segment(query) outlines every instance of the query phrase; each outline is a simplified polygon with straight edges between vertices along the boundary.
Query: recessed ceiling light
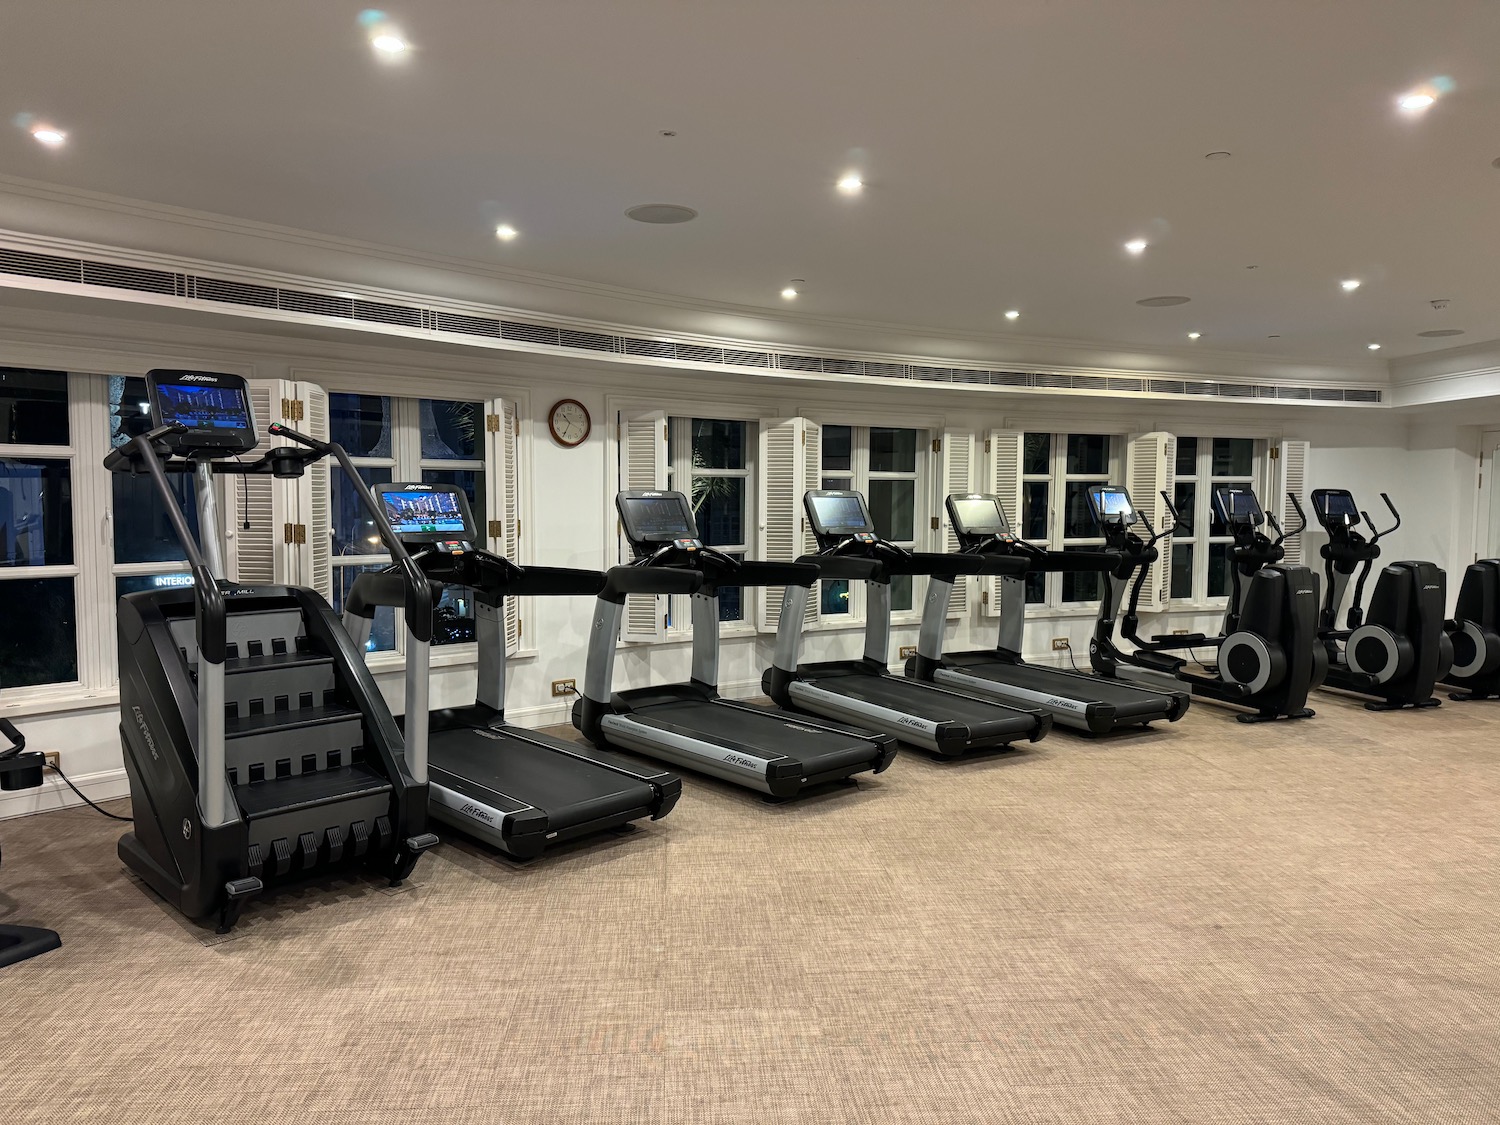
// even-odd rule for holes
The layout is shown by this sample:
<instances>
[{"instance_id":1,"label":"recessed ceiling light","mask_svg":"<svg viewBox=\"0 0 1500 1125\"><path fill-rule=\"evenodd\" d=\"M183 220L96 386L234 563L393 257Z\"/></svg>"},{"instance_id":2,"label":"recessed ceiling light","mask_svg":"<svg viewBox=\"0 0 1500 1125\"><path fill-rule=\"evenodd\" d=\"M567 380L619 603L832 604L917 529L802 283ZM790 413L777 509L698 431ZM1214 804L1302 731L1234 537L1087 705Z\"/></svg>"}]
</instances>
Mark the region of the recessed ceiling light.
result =
<instances>
[{"instance_id":1,"label":"recessed ceiling light","mask_svg":"<svg viewBox=\"0 0 1500 1125\"><path fill-rule=\"evenodd\" d=\"M1196 340L1201 337L1201 333L1195 331L1187 334L1188 338L1191 340Z\"/></svg>"},{"instance_id":2,"label":"recessed ceiling light","mask_svg":"<svg viewBox=\"0 0 1500 1125\"><path fill-rule=\"evenodd\" d=\"M1019 310L1007 310L1004 314L1005 318L1009 320L1015 320L1019 318L1020 314Z\"/></svg>"},{"instance_id":3,"label":"recessed ceiling light","mask_svg":"<svg viewBox=\"0 0 1500 1125\"><path fill-rule=\"evenodd\" d=\"M496 237L503 241L509 241L515 239L518 235L518 230L510 224L501 224L495 228L495 233Z\"/></svg>"},{"instance_id":4,"label":"recessed ceiling light","mask_svg":"<svg viewBox=\"0 0 1500 1125\"><path fill-rule=\"evenodd\" d=\"M1145 298L1138 300L1137 304L1144 307L1170 307L1189 303L1191 297L1177 295L1168 295Z\"/></svg>"},{"instance_id":5,"label":"recessed ceiling light","mask_svg":"<svg viewBox=\"0 0 1500 1125\"><path fill-rule=\"evenodd\" d=\"M1380 350L1382 344L1376 343L1367 343L1367 349L1373 351Z\"/></svg>"},{"instance_id":6,"label":"recessed ceiling light","mask_svg":"<svg viewBox=\"0 0 1500 1125\"><path fill-rule=\"evenodd\" d=\"M848 173L839 179L836 185L839 191L846 195L858 195L863 189L864 183L860 175L856 173Z\"/></svg>"},{"instance_id":7,"label":"recessed ceiling light","mask_svg":"<svg viewBox=\"0 0 1500 1125\"><path fill-rule=\"evenodd\" d=\"M1124 244L1124 249L1132 254L1140 254L1147 248L1148 244L1145 239L1134 239Z\"/></svg>"},{"instance_id":8,"label":"recessed ceiling light","mask_svg":"<svg viewBox=\"0 0 1500 1125\"><path fill-rule=\"evenodd\" d=\"M1428 338L1436 338L1451 337L1465 334L1465 330L1450 328L1421 331L1417 334L1419 337Z\"/></svg>"},{"instance_id":9,"label":"recessed ceiling light","mask_svg":"<svg viewBox=\"0 0 1500 1125\"><path fill-rule=\"evenodd\" d=\"M1404 111L1411 113L1420 113L1433 105L1437 101L1436 93L1424 88L1412 91L1402 95L1397 99L1398 106Z\"/></svg>"},{"instance_id":10,"label":"recessed ceiling light","mask_svg":"<svg viewBox=\"0 0 1500 1125\"><path fill-rule=\"evenodd\" d=\"M398 56L409 50L409 45L400 35L387 31L371 37L370 42L373 49L383 55L391 57Z\"/></svg>"},{"instance_id":11,"label":"recessed ceiling light","mask_svg":"<svg viewBox=\"0 0 1500 1125\"><path fill-rule=\"evenodd\" d=\"M1229 158L1232 154L1228 151L1219 150L1205 154L1205 159L1212 160L1221 160Z\"/></svg>"},{"instance_id":12,"label":"recessed ceiling light","mask_svg":"<svg viewBox=\"0 0 1500 1125\"><path fill-rule=\"evenodd\" d=\"M682 205L659 203L651 203L631 207L625 213L627 217L639 222L660 225L668 225L686 223L698 217L698 211Z\"/></svg>"},{"instance_id":13,"label":"recessed ceiling light","mask_svg":"<svg viewBox=\"0 0 1500 1125\"><path fill-rule=\"evenodd\" d=\"M780 294L782 298L789 300L795 299L799 295L799 291L794 285L788 285L782 289Z\"/></svg>"},{"instance_id":14,"label":"recessed ceiling light","mask_svg":"<svg viewBox=\"0 0 1500 1125\"><path fill-rule=\"evenodd\" d=\"M1345 279L1340 282L1340 286L1344 291L1351 292L1358 289L1361 285L1361 281L1357 279Z\"/></svg>"},{"instance_id":15,"label":"recessed ceiling light","mask_svg":"<svg viewBox=\"0 0 1500 1125\"><path fill-rule=\"evenodd\" d=\"M67 134L55 128L45 125L36 125L31 130L31 134L37 141L48 147L55 148L62 146L67 141Z\"/></svg>"}]
</instances>

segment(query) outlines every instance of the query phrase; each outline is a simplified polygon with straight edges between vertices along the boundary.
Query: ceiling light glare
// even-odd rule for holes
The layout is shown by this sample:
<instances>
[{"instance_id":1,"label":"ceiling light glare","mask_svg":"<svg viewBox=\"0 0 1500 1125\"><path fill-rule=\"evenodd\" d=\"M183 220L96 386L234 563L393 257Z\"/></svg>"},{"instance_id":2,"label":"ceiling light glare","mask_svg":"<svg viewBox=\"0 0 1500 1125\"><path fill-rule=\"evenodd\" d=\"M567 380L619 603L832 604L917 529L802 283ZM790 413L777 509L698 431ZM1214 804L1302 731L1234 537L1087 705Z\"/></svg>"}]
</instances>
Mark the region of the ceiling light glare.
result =
<instances>
[{"instance_id":1,"label":"ceiling light glare","mask_svg":"<svg viewBox=\"0 0 1500 1125\"><path fill-rule=\"evenodd\" d=\"M495 234L497 238L503 241L510 241L514 239L518 236L518 230L509 224L501 224L495 228Z\"/></svg>"},{"instance_id":2,"label":"ceiling light glare","mask_svg":"<svg viewBox=\"0 0 1500 1125\"><path fill-rule=\"evenodd\" d=\"M1378 343L1368 343L1367 346L1367 350L1374 351L1380 350L1382 345Z\"/></svg>"},{"instance_id":3,"label":"ceiling light glare","mask_svg":"<svg viewBox=\"0 0 1500 1125\"><path fill-rule=\"evenodd\" d=\"M843 194L851 196L860 194L864 187L864 183L860 175L856 173L848 173L838 180L836 185L838 190Z\"/></svg>"},{"instance_id":4,"label":"ceiling light glare","mask_svg":"<svg viewBox=\"0 0 1500 1125\"><path fill-rule=\"evenodd\" d=\"M1195 331L1187 334L1188 339L1192 340L1196 340L1201 337L1201 333Z\"/></svg>"},{"instance_id":5,"label":"ceiling light glare","mask_svg":"<svg viewBox=\"0 0 1500 1125\"><path fill-rule=\"evenodd\" d=\"M1397 98L1397 105L1403 112L1414 115L1422 113L1433 105L1437 100L1439 92L1433 85L1424 85L1404 93Z\"/></svg>"},{"instance_id":6,"label":"ceiling light glare","mask_svg":"<svg viewBox=\"0 0 1500 1125\"><path fill-rule=\"evenodd\" d=\"M67 141L67 134L53 127L44 125L37 125L31 129L31 134L37 141L50 148L59 148Z\"/></svg>"},{"instance_id":7,"label":"ceiling light glare","mask_svg":"<svg viewBox=\"0 0 1500 1125\"><path fill-rule=\"evenodd\" d=\"M1138 255L1144 252L1148 245L1146 239L1134 239L1124 243L1124 249L1128 252L1134 255Z\"/></svg>"},{"instance_id":8,"label":"ceiling light glare","mask_svg":"<svg viewBox=\"0 0 1500 1125\"><path fill-rule=\"evenodd\" d=\"M398 56L409 50L409 44L398 35L387 32L371 37L371 46L378 52L387 56Z\"/></svg>"},{"instance_id":9,"label":"ceiling light glare","mask_svg":"<svg viewBox=\"0 0 1500 1125\"><path fill-rule=\"evenodd\" d=\"M782 298L789 300L797 298L800 292L794 286L788 285L781 290L780 294Z\"/></svg>"},{"instance_id":10,"label":"ceiling light glare","mask_svg":"<svg viewBox=\"0 0 1500 1125\"><path fill-rule=\"evenodd\" d=\"M1014 321L1019 318L1020 314L1019 310L1008 310L1004 313L1005 319Z\"/></svg>"},{"instance_id":11,"label":"ceiling light glare","mask_svg":"<svg viewBox=\"0 0 1500 1125\"><path fill-rule=\"evenodd\" d=\"M1341 281L1340 285L1343 290L1347 292L1351 292L1357 290L1361 285L1361 281L1357 279L1347 279Z\"/></svg>"}]
</instances>

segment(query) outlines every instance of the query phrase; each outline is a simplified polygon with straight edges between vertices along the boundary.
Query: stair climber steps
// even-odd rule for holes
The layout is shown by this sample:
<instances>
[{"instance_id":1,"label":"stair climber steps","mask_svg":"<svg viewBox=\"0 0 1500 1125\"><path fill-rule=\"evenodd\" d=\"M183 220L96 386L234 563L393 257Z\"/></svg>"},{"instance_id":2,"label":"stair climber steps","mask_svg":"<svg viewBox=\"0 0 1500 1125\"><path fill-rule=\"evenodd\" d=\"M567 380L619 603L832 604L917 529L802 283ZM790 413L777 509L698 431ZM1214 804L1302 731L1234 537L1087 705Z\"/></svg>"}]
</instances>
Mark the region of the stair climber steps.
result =
<instances>
[{"instance_id":1,"label":"stair climber steps","mask_svg":"<svg viewBox=\"0 0 1500 1125\"><path fill-rule=\"evenodd\" d=\"M247 819L252 821L276 814L305 810L339 803L353 798L378 796L391 792L391 782L363 765L354 765L234 785L234 794L241 811ZM340 846L342 846L344 827L340 823Z\"/></svg>"}]
</instances>

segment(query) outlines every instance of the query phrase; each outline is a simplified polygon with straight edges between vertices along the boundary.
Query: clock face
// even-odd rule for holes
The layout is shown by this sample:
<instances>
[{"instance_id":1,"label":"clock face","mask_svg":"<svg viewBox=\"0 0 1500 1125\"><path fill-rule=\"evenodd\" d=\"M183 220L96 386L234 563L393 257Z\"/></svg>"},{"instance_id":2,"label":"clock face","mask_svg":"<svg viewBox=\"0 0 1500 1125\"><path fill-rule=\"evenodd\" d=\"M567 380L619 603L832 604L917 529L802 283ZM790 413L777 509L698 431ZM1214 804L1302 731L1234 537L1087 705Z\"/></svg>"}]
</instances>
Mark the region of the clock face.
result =
<instances>
[{"instance_id":1,"label":"clock face","mask_svg":"<svg viewBox=\"0 0 1500 1125\"><path fill-rule=\"evenodd\" d=\"M591 420L586 408L578 401L569 399L561 401L554 405L549 416L549 425L554 439L561 445L568 447L578 446L586 440L591 430Z\"/></svg>"}]
</instances>

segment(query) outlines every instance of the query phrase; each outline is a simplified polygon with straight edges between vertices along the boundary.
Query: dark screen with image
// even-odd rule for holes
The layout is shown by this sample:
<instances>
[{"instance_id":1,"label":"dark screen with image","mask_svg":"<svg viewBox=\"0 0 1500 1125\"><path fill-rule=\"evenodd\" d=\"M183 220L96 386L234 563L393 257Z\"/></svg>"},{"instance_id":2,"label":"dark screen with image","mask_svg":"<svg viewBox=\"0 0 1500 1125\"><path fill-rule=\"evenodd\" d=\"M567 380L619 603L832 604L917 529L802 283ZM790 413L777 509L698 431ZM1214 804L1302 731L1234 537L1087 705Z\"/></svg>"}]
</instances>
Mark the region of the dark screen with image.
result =
<instances>
[{"instance_id":1,"label":"dark screen with image","mask_svg":"<svg viewBox=\"0 0 1500 1125\"><path fill-rule=\"evenodd\" d=\"M399 535L414 535L440 533L449 533L474 538L473 533L467 526L456 494L449 492L407 491L381 491L380 498L385 515L393 530Z\"/></svg>"},{"instance_id":2,"label":"dark screen with image","mask_svg":"<svg viewBox=\"0 0 1500 1125\"><path fill-rule=\"evenodd\" d=\"M952 504L953 514L958 530L965 534L987 535L1006 534L1010 530L999 503L991 498L979 499L953 499Z\"/></svg>"},{"instance_id":3,"label":"dark screen with image","mask_svg":"<svg viewBox=\"0 0 1500 1125\"><path fill-rule=\"evenodd\" d=\"M182 424L193 430L253 430L253 424L242 392L235 388L164 383L157 386L157 395L162 416L158 422L163 425Z\"/></svg>"},{"instance_id":4,"label":"dark screen with image","mask_svg":"<svg viewBox=\"0 0 1500 1125\"><path fill-rule=\"evenodd\" d=\"M1249 520L1253 522L1263 514L1257 499L1250 490L1229 489L1219 492L1220 506L1226 519Z\"/></svg>"},{"instance_id":5,"label":"dark screen with image","mask_svg":"<svg viewBox=\"0 0 1500 1125\"><path fill-rule=\"evenodd\" d=\"M696 531L680 497L673 495L650 497L630 497L623 501L623 516L632 537L639 539L663 539L696 538Z\"/></svg>"},{"instance_id":6,"label":"dark screen with image","mask_svg":"<svg viewBox=\"0 0 1500 1125\"><path fill-rule=\"evenodd\" d=\"M852 495L832 496L813 496L811 503L817 521L828 534L849 534L873 532L873 528L865 516L860 498Z\"/></svg>"},{"instance_id":7,"label":"dark screen with image","mask_svg":"<svg viewBox=\"0 0 1500 1125\"><path fill-rule=\"evenodd\" d=\"M1100 515L1106 517L1118 517L1120 522L1129 522L1129 518L1133 515L1133 509L1128 495L1122 490L1105 489L1100 491L1096 494Z\"/></svg>"},{"instance_id":8,"label":"dark screen with image","mask_svg":"<svg viewBox=\"0 0 1500 1125\"><path fill-rule=\"evenodd\" d=\"M1331 517L1358 517L1358 511L1351 493L1344 491L1325 493L1323 498L1325 514Z\"/></svg>"}]
</instances>

